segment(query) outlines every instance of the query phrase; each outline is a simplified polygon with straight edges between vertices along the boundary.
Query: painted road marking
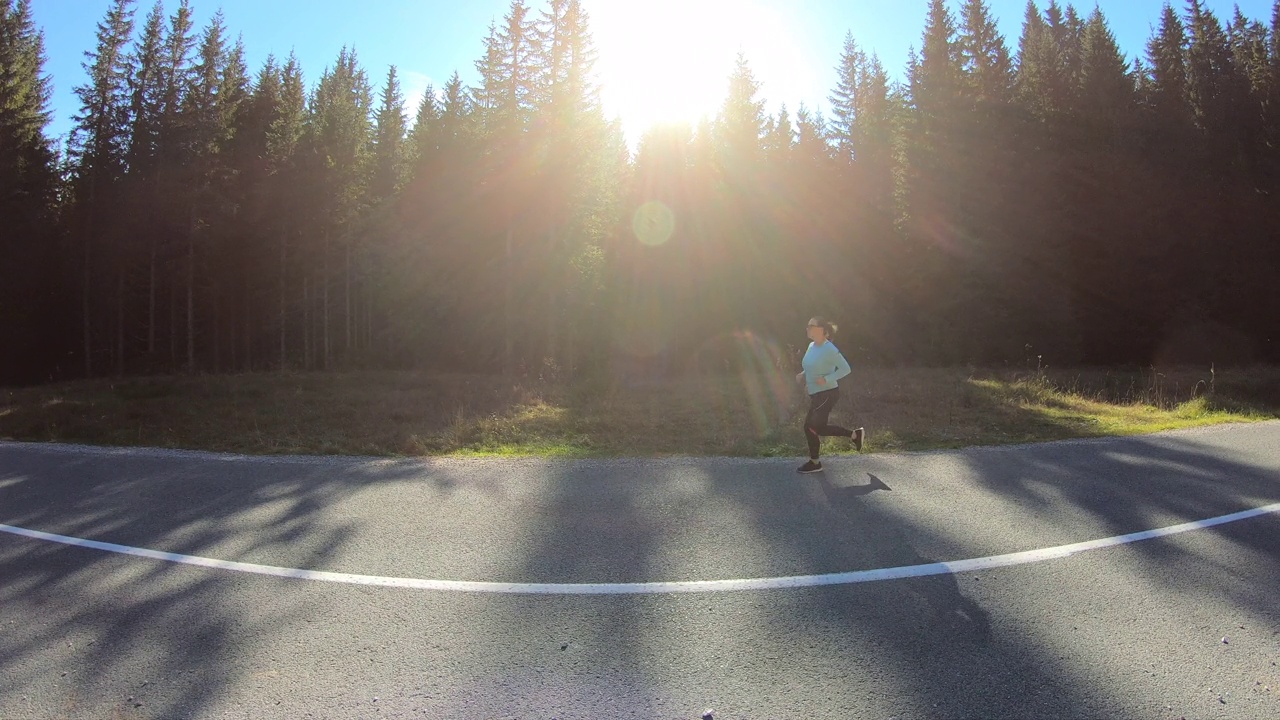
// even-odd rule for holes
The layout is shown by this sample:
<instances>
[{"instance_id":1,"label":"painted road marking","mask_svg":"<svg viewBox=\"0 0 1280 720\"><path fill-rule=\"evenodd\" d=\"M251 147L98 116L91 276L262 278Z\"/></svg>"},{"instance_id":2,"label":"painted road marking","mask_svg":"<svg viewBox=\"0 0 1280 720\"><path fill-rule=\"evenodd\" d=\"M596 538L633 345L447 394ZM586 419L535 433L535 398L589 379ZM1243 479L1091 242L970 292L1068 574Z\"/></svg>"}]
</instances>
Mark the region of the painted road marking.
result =
<instances>
[{"instance_id":1,"label":"painted road marking","mask_svg":"<svg viewBox=\"0 0 1280 720\"><path fill-rule=\"evenodd\" d=\"M288 568L165 552L61 535L0 524L0 531L33 539L188 565L264 575L317 581L440 591L559 595L660 594L784 589L871 582L985 570L1063 558L1080 553L1193 531L1280 512L1280 502L1226 515L1155 529L1047 548L963 560L814 575L721 580L621 583L519 583L445 580L377 576Z\"/></svg>"}]
</instances>

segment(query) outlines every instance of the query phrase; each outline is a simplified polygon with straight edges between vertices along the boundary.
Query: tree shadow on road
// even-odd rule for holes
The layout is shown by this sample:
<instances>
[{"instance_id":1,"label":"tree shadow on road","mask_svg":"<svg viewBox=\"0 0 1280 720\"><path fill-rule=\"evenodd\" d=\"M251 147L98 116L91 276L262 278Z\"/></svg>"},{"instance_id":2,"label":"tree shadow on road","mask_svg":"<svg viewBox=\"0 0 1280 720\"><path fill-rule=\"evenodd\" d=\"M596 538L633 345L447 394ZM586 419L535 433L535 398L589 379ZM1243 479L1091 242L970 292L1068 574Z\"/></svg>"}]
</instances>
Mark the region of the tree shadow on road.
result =
<instances>
[{"instance_id":1,"label":"tree shadow on road","mask_svg":"<svg viewBox=\"0 0 1280 720\"><path fill-rule=\"evenodd\" d=\"M241 574L139 559L0 534L0 613L6 627L0 638L0 695L8 700L5 709L32 717L199 717L225 702L258 668L245 666L244 658L281 640L288 630L310 621L308 601L280 601L268 591L269 603L247 603ZM447 473L424 473L421 466L384 461L373 474L362 461L274 459L266 462L206 454L115 453L51 446L33 454L14 445L0 445L0 522L18 527L176 553L304 568L323 568L339 562L362 528L331 510L370 486L426 480L445 493L452 481ZM261 579L265 586L297 584L291 580Z\"/></svg>"},{"instance_id":2,"label":"tree shadow on road","mask_svg":"<svg viewBox=\"0 0 1280 720\"><path fill-rule=\"evenodd\" d=\"M948 574L806 589L682 594L555 596L482 595L339 586L260 578L141 560L0 535L0 689L4 698L53 698L59 707L27 705L28 715L198 717L233 705L252 687L285 703L278 716L306 712L290 695L319 695L336 717L372 713L343 694L362 684L379 686L383 713L424 710L438 717L546 713L584 706L633 717L685 716L713 706L727 715L793 716L811 708L846 708L846 716L1099 716L1116 707L1031 630L1033 618L981 600L980 577ZM53 449L29 457L0 444L0 523L128 545L263 564L370 574L518 582L623 583L806 575L933 564L966 557L972 541L946 522L928 522L895 504L908 494L934 492L946 483L990 499L991 507L1024 514L1042 535L1078 541L1074 521L1115 534L1202 518L1276 500L1278 478L1247 458L1231 460L1177 437L966 450L950 465L968 469L959 478L922 478L893 468L926 467L932 455L909 456L896 465L873 456L832 461L826 473L797 478L786 461L719 458L609 461L400 461L357 459L229 459L206 455L84 454ZM1275 600L1243 587L1224 591L1194 578L1172 591L1221 595L1261 616ZM1170 542L1136 544L1150 568L1172 561L1212 562ZM1220 536L1262 555L1275 546L1256 525L1213 529ZM293 653L313 674L267 680ZM744 707L741 699L765 697L764 706ZM1276 573L1274 560L1254 572ZM1278 587L1275 578L1249 587Z\"/></svg>"},{"instance_id":3,"label":"tree shadow on road","mask_svg":"<svg viewBox=\"0 0 1280 720\"><path fill-rule=\"evenodd\" d=\"M1103 536L1126 534L1226 515L1280 501L1280 476L1264 465L1269 446L1267 426L1247 425L1206 431L1054 443L1014 448L975 448L959 453L975 486L1004 501L1017 503L1033 514L1046 533L1079 522L1103 527ZM1129 545L1151 578L1177 578L1167 589L1181 596L1226 597L1256 617L1274 618L1274 596L1223 580L1222 573L1190 571L1175 576L1157 571L1175 562L1211 567L1217 560L1175 541L1146 541ZM1227 574L1246 572L1270 587L1280 587L1280 570L1274 562L1274 539L1280 519L1271 516L1203 529L1258 560L1247 567L1228 570ZM1210 445L1201 433L1230 431L1259 439L1232 454Z\"/></svg>"}]
</instances>

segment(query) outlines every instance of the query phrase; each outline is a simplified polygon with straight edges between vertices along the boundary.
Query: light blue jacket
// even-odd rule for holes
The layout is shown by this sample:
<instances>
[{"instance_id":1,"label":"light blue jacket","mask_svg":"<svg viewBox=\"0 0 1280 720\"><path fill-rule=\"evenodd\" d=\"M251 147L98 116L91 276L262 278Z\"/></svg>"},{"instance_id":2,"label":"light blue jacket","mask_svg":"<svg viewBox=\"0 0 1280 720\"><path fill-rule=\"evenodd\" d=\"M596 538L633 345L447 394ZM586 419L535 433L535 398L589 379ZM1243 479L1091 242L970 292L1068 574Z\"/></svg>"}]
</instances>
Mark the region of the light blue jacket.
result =
<instances>
[{"instance_id":1,"label":"light blue jacket","mask_svg":"<svg viewBox=\"0 0 1280 720\"><path fill-rule=\"evenodd\" d=\"M807 392L811 395L838 387L838 380L852 373L850 365L835 345L828 339L821 345L811 342L802 360ZM819 386L816 381L820 377L825 378L825 384Z\"/></svg>"}]
</instances>

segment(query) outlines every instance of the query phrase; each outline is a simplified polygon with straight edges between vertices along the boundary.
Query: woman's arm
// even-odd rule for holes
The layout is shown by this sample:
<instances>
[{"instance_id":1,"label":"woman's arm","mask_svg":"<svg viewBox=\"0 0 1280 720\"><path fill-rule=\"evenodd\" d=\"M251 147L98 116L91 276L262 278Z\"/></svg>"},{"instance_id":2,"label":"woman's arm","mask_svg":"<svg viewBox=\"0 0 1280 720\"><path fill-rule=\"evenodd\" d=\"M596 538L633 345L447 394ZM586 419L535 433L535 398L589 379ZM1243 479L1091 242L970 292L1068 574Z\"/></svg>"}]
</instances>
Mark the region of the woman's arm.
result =
<instances>
[{"instance_id":1,"label":"woman's arm","mask_svg":"<svg viewBox=\"0 0 1280 720\"><path fill-rule=\"evenodd\" d=\"M851 374L851 368L845 357L838 350L834 350L835 356L836 370L826 376L832 381L837 381Z\"/></svg>"}]
</instances>

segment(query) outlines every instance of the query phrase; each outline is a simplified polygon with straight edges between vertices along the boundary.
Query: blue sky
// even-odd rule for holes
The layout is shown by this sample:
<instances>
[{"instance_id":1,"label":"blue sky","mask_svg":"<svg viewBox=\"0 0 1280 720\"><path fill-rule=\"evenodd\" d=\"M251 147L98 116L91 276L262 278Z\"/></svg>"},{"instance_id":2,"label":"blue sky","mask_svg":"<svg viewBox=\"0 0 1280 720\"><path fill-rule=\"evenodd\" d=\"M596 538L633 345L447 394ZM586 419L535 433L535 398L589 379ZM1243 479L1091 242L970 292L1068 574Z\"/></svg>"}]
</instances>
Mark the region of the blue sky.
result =
<instances>
[{"instance_id":1,"label":"blue sky","mask_svg":"<svg viewBox=\"0 0 1280 720\"><path fill-rule=\"evenodd\" d=\"M725 79L738 51L745 53L772 112L784 102L792 112L800 103L822 110L835 81L834 69L847 31L865 48L877 52L893 75L900 76L910 47L919 47L928 0L585 0L598 49L606 110L622 118L629 137L656 120L690 119L716 106L724 91ZM510 0L368 0L192 0L198 28L221 8L230 32L243 37L251 70L255 73L270 52L280 58L296 51L309 84L316 80L344 45L353 47L376 87L384 82L389 65L396 64L407 94L418 97L429 82L439 88L456 69L469 84L490 22L501 22ZM45 33L48 72L56 86L49 135L60 136L68 131L77 108L72 89L85 81L84 53L93 49L95 28L111 0L34 0L35 20ZM1143 50L1165 0L1096 0L1130 59ZM1009 46L1014 49L1021 29L1026 0L988 0ZM1207 0L1205 4L1226 22L1237 4L1246 16L1269 23L1273 0ZM141 0L135 18L139 26L154 0ZM1087 15L1095 3L1077 2L1082 15ZM178 0L165 0L166 13L176 7ZM530 7L539 12L545 3L529 0Z\"/></svg>"}]
</instances>

